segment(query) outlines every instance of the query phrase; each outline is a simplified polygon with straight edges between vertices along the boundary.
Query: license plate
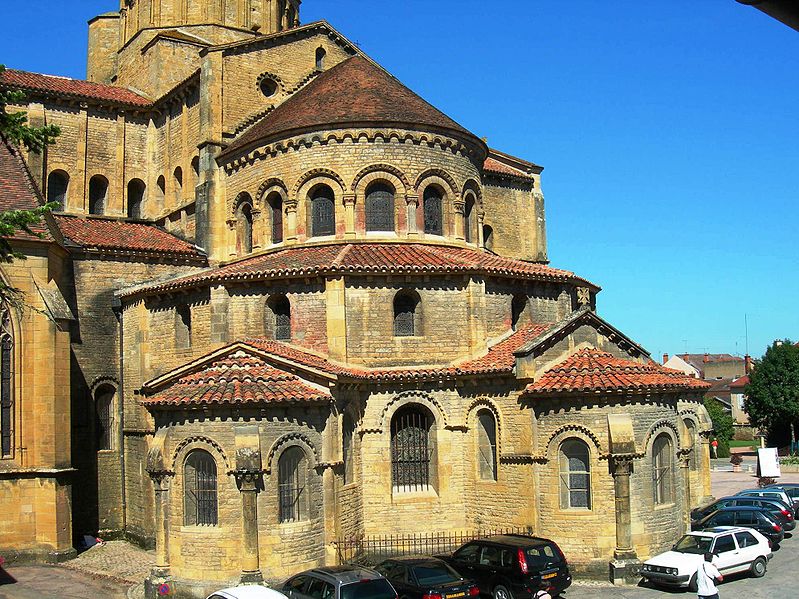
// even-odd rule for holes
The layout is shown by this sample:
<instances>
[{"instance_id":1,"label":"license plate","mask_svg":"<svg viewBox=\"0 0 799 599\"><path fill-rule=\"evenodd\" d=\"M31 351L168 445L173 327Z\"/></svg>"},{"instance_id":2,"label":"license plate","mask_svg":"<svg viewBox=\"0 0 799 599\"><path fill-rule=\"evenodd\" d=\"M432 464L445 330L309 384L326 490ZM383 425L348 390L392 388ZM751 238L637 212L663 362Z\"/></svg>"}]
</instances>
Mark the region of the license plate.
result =
<instances>
[{"instance_id":1,"label":"license plate","mask_svg":"<svg viewBox=\"0 0 799 599\"><path fill-rule=\"evenodd\" d=\"M553 572L553 573L546 574L542 576L542 580L546 580L554 578L557 576L557 572Z\"/></svg>"},{"instance_id":2,"label":"license plate","mask_svg":"<svg viewBox=\"0 0 799 599\"><path fill-rule=\"evenodd\" d=\"M454 599L467 596L465 592L458 592L460 593L455 593L446 595L447 599Z\"/></svg>"}]
</instances>

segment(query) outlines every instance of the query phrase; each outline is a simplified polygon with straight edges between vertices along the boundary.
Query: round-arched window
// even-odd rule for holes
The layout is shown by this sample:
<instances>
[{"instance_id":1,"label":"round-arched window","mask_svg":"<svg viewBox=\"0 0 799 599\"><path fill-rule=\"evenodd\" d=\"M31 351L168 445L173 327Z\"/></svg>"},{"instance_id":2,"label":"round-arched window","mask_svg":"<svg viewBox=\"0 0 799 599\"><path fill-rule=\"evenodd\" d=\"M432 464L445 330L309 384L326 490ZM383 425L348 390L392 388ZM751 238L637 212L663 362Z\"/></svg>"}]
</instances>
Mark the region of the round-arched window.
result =
<instances>
[{"instance_id":1,"label":"round-arched window","mask_svg":"<svg viewBox=\"0 0 799 599\"><path fill-rule=\"evenodd\" d=\"M314 189L311 195L311 236L335 235L335 203L333 190L328 185L318 185Z\"/></svg>"},{"instance_id":2,"label":"round-arched window","mask_svg":"<svg viewBox=\"0 0 799 599\"><path fill-rule=\"evenodd\" d=\"M425 188L423 199L424 223L424 233L434 235L443 235L443 225L442 200L443 194L436 186L432 185Z\"/></svg>"},{"instance_id":3,"label":"round-arched window","mask_svg":"<svg viewBox=\"0 0 799 599\"><path fill-rule=\"evenodd\" d=\"M672 444L671 439L668 434L662 433L655 440L653 444L652 453L653 493L655 505L660 504L672 503L674 500L674 478L672 448Z\"/></svg>"},{"instance_id":4,"label":"round-arched window","mask_svg":"<svg viewBox=\"0 0 799 599\"><path fill-rule=\"evenodd\" d=\"M561 444L559 454L560 482L560 506L564 509L578 508L591 509L590 453L588 445L580 439L568 439Z\"/></svg>"},{"instance_id":5,"label":"round-arched window","mask_svg":"<svg viewBox=\"0 0 799 599\"><path fill-rule=\"evenodd\" d=\"M301 447L294 446L289 448L281 454L278 463L279 491L279 517L281 523L305 521L309 518L308 464L305 452Z\"/></svg>"},{"instance_id":6,"label":"round-arched window","mask_svg":"<svg viewBox=\"0 0 799 599\"><path fill-rule=\"evenodd\" d=\"M434 420L428 411L421 406L409 405L398 410L391 419L392 482L394 490L407 492L427 490L431 484L435 455L434 438L432 432Z\"/></svg>"},{"instance_id":7,"label":"round-arched window","mask_svg":"<svg viewBox=\"0 0 799 599\"><path fill-rule=\"evenodd\" d=\"M217 483L217 468L215 459L209 452L199 449L195 449L190 452L186 458L184 465L184 525L191 526L216 526L218 522Z\"/></svg>"},{"instance_id":8,"label":"round-arched window","mask_svg":"<svg viewBox=\"0 0 799 599\"><path fill-rule=\"evenodd\" d=\"M366 231L387 232L394 231L394 189L385 183L378 182L371 184L367 190L365 203L366 221Z\"/></svg>"}]
</instances>

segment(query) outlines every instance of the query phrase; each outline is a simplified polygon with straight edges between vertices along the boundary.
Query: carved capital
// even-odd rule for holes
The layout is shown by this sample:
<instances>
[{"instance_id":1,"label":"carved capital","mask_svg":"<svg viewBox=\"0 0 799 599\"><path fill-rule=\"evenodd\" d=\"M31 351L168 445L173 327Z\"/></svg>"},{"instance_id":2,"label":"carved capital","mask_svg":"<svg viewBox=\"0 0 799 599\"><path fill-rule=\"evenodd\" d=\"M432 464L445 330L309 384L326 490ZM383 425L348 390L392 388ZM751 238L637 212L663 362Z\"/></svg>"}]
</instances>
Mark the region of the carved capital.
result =
<instances>
[{"instance_id":1,"label":"carved capital","mask_svg":"<svg viewBox=\"0 0 799 599\"><path fill-rule=\"evenodd\" d=\"M414 194L409 194L405 196L406 204L408 205L412 205L418 207L419 203L419 196Z\"/></svg>"},{"instance_id":2,"label":"carved capital","mask_svg":"<svg viewBox=\"0 0 799 599\"><path fill-rule=\"evenodd\" d=\"M344 193L343 196L343 204L344 206L353 205L356 203L356 194L354 193Z\"/></svg>"},{"instance_id":3,"label":"carved capital","mask_svg":"<svg viewBox=\"0 0 799 599\"><path fill-rule=\"evenodd\" d=\"M627 455L623 455L619 456L611 456L612 474L613 477L627 476L628 477L632 474L633 468L633 463L634 459L633 456Z\"/></svg>"},{"instance_id":4,"label":"carved capital","mask_svg":"<svg viewBox=\"0 0 799 599\"><path fill-rule=\"evenodd\" d=\"M287 199L284 201L284 205L286 213L293 212L297 212L298 201L295 197L291 199Z\"/></svg>"},{"instance_id":5,"label":"carved capital","mask_svg":"<svg viewBox=\"0 0 799 599\"><path fill-rule=\"evenodd\" d=\"M227 225L230 230L233 230L235 227L237 223L237 220L235 219L228 219L226 222Z\"/></svg>"},{"instance_id":6,"label":"carved capital","mask_svg":"<svg viewBox=\"0 0 799 599\"><path fill-rule=\"evenodd\" d=\"M156 492L168 491L170 479L176 474L172 471L166 470L159 470L155 471L147 471L154 484Z\"/></svg>"},{"instance_id":7,"label":"carved capital","mask_svg":"<svg viewBox=\"0 0 799 599\"><path fill-rule=\"evenodd\" d=\"M462 216L465 211L465 201L459 196L454 199L453 204L456 213Z\"/></svg>"},{"instance_id":8,"label":"carved capital","mask_svg":"<svg viewBox=\"0 0 799 599\"><path fill-rule=\"evenodd\" d=\"M245 470L237 470L233 472L239 487L242 492L247 491L258 491L258 484L261 478L261 471Z\"/></svg>"}]
</instances>

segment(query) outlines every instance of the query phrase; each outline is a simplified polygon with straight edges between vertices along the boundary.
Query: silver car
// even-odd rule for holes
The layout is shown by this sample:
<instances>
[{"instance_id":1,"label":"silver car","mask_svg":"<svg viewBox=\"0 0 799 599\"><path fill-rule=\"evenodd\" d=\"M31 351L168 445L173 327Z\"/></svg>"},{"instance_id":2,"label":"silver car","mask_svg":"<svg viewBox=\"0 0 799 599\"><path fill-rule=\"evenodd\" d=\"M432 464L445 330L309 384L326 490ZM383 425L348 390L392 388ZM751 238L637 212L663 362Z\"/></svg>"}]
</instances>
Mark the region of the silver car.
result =
<instances>
[{"instance_id":1,"label":"silver car","mask_svg":"<svg viewBox=\"0 0 799 599\"><path fill-rule=\"evenodd\" d=\"M793 509L795 518L799 517L799 512L794 505L792 498L787 494L785 490L778 487L771 487L769 488L747 489L736 493L736 495L752 496L778 499Z\"/></svg>"}]
</instances>

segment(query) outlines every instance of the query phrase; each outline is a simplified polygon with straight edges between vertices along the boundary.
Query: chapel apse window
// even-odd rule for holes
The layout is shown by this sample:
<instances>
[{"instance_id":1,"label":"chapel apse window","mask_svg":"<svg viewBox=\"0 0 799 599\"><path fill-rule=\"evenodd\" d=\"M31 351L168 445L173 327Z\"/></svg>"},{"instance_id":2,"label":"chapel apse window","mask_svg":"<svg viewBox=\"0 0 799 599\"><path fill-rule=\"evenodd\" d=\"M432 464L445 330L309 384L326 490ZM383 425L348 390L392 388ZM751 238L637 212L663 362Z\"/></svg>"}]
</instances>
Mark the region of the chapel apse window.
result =
<instances>
[{"instance_id":1,"label":"chapel apse window","mask_svg":"<svg viewBox=\"0 0 799 599\"><path fill-rule=\"evenodd\" d=\"M191 347L192 337L192 316L190 306L186 305L182 305L177 307L175 311L175 346L179 349L186 349Z\"/></svg>"},{"instance_id":2,"label":"chapel apse window","mask_svg":"<svg viewBox=\"0 0 799 599\"><path fill-rule=\"evenodd\" d=\"M335 203L333 191L328 185L319 185L313 191L311 195L311 226L312 236L335 235Z\"/></svg>"},{"instance_id":3,"label":"chapel apse window","mask_svg":"<svg viewBox=\"0 0 799 599\"><path fill-rule=\"evenodd\" d=\"M217 483L217 468L215 458L206 451L197 449L190 452L186 459L184 467L184 526L216 526L218 522Z\"/></svg>"},{"instance_id":4,"label":"chapel apse window","mask_svg":"<svg viewBox=\"0 0 799 599\"><path fill-rule=\"evenodd\" d=\"M478 414L477 430L478 436L477 442L478 450L478 455L479 475L482 480L497 480L497 433L496 422L493 414L488 410L481 410Z\"/></svg>"},{"instance_id":5,"label":"chapel apse window","mask_svg":"<svg viewBox=\"0 0 799 599\"><path fill-rule=\"evenodd\" d=\"M274 192L268 196L267 201L269 208L271 219L271 236L272 244L277 244L282 242L283 238L283 200L281 194Z\"/></svg>"},{"instance_id":6,"label":"chapel apse window","mask_svg":"<svg viewBox=\"0 0 799 599\"><path fill-rule=\"evenodd\" d=\"M48 203L53 203L57 204L56 211L64 210L67 203L67 195L69 183L69 175L63 171L57 170L50 173L47 183L47 199Z\"/></svg>"},{"instance_id":7,"label":"chapel apse window","mask_svg":"<svg viewBox=\"0 0 799 599\"><path fill-rule=\"evenodd\" d=\"M673 475L672 445L670 437L664 433L656 438L653 444L652 455L653 489L654 501L656 505L669 503L673 502Z\"/></svg>"},{"instance_id":8,"label":"chapel apse window","mask_svg":"<svg viewBox=\"0 0 799 599\"><path fill-rule=\"evenodd\" d=\"M97 421L97 428L96 433L98 450L108 450L112 449L113 443L114 419L114 399L116 391L111 385L103 385L95 391L95 402Z\"/></svg>"},{"instance_id":9,"label":"chapel apse window","mask_svg":"<svg viewBox=\"0 0 799 599\"><path fill-rule=\"evenodd\" d=\"M429 489L431 480L432 458L434 453L432 434L433 418L423 407L413 405L402 408L396 412L391 421L392 484L395 491L406 492L421 491Z\"/></svg>"},{"instance_id":10,"label":"chapel apse window","mask_svg":"<svg viewBox=\"0 0 799 599\"><path fill-rule=\"evenodd\" d=\"M366 221L366 231L385 232L394 231L394 189L385 183L373 183L367 190L365 203Z\"/></svg>"},{"instance_id":11,"label":"chapel apse window","mask_svg":"<svg viewBox=\"0 0 799 599\"><path fill-rule=\"evenodd\" d=\"M14 345L12 327L9 310L4 305L0 310L0 457L11 457L13 450L14 393L13 376L13 349Z\"/></svg>"},{"instance_id":12,"label":"chapel apse window","mask_svg":"<svg viewBox=\"0 0 799 599\"><path fill-rule=\"evenodd\" d=\"M165 196L166 192L166 179L162 174L157 181L157 186L159 194L160 199L163 200Z\"/></svg>"},{"instance_id":13,"label":"chapel apse window","mask_svg":"<svg viewBox=\"0 0 799 599\"><path fill-rule=\"evenodd\" d=\"M319 47L316 51L315 56L315 60L316 70L320 71L324 70L326 54L326 52L323 47Z\"/></svg>"},{"instance_id":14,"label":"chapel apse window","mask_svg":"<svg viewBox=\"0 0 799 599\"><path fill-rule=\"evenodd\" d=\"M395 295L393 305L394 321L393 319L394 336L398 337L411 336L415 336L420 334L420 304L421 300L419 296L415 291L409 290L402 290Z\"/></svg>"},{"instance_id":15,"label":"chapel apse window","mask_svg":"<svg viewBox=\"0 0 799 599\"><path fill-rule=\"evenodd\" d=\"M570 439L563 442L560 447L559 456L560 482L560 508L565 509L591 509L590 462L590 452L586 443L579 439Z\"/></svg>"},{"instance_id":16,"label":"chapel apse window","mask_svg":"<svg viewBox=\"0 0 799 599\"><path fill-rule=\"evenodd\" d=\"M100 175L95 175L90 179L89 186L89 213L93 215L103 215L106 209L106 205L108 188L108 180L104 177Z\"/></svg>"},{"instance_id":17,"label":"chapel apse window","mask_svg":"<svg viewBox=\"0 0 799 599\"><path fill-rule=\"evenodd\" d=\"M278 295L269 298L267 305L272 318L273 334L275 340L284 341L291 341L291 307L289 299L284 295Z\"/></svg>"},{"instance_id":18,"label":"chapel apse window","mask_svg":"<svg viewBox=\"0 0 799 599\"><path fill-rule=\"evenodd\" d=\"M474 225L474 210L475 202L473 197L470 193L466 199L464 209L464 238L466 243L472 243L474 235L472 230Z\"/></svg>"},{"instance_id":19,"label":"chapel apse window","mask_svg":"<svg viewBox=\"0 0 799 599\"><path fill-rule=\"evenodd\" d=\"M127 210L128 218L135 219L142 219L142 210L146 188L144 182L139 179L132 179L128 185L128 206Z\"/></svg>"},{"instance_id":20,"label":"chapel apse window","mask_svg":"<svg viewBox=\"0 0 799 599\"><path fill-rule=\"evenodd\" d=\"M309 493L307 488L308 478L308 467L306 454L302 448L294 446L282 453L278 462L279 510L280 523L296 522L308 520L308 503Z\"/></svg>"},{"instance_id":21,"label":"chapel apse window","mask_svg":"<svg viewBox=\"0 0 799 599\"><path fill-rule=\"evenodd\" d=\"M443 235L442 193L436 186L430 186L425 189L423 200L424 222L424 233L434 235Z\"/></svg>"},{"instance_id":22,"label":"chapel apse window","mask_svg":"<svg viewBox=\"0 0 799 599\"><path fill-rule=\"evenodd\" d=\"M237 254L239 255L251 253L253 248L253 212L252 201L249 195L245 193L239 197L236 212L236 232Z\"/></svg>"}]
</instances>

